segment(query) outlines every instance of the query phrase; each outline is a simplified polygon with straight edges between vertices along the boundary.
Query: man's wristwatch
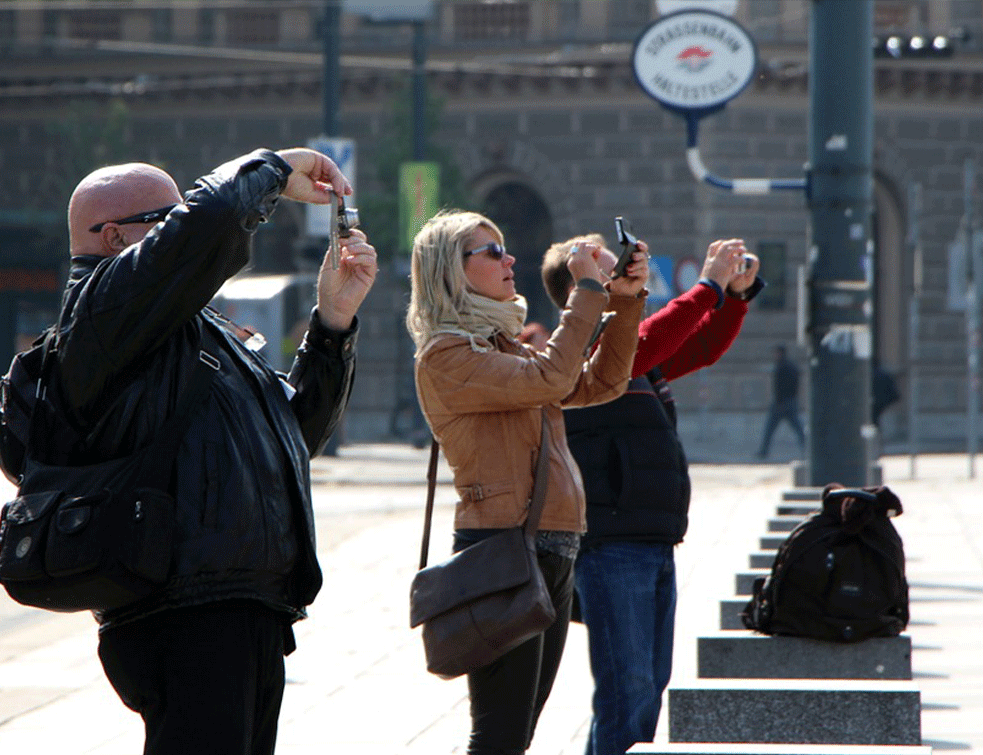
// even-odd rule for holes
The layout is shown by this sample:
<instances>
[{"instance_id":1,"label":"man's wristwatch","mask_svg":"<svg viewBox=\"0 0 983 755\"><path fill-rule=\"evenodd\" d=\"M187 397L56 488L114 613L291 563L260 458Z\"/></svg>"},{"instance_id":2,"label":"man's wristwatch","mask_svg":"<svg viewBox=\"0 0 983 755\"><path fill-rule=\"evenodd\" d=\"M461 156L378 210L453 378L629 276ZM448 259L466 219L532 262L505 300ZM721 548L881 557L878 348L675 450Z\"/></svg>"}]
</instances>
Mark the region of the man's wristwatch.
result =
<instances>
[{"instance_id":1,"label":"man's wristwatch","mask_svg":"<svg viewBox=\"0 0 983 755\"><path fill-rule=\"evenodd\" d=\"M767 284L760 276L756 276L754 281L750 287L737 293L728 286L726 292L728 296L747 302L752 300Z\"/></svg>"}]
</instances>

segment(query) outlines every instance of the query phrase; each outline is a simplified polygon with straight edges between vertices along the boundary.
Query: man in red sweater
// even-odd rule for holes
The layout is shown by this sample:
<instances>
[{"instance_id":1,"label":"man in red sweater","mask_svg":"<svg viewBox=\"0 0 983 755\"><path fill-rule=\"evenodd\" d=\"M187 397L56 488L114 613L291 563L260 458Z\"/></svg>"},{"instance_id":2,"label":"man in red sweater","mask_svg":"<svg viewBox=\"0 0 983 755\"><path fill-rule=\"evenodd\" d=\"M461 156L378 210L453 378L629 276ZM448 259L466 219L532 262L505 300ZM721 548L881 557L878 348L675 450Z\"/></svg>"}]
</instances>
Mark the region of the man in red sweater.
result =
<instances>
[{"instance_id":1,"label":"man in red sweater","mask_svg":"<svg viewBox=\"0 0 983 755\"><path fill-rule=\"evenodd\" d=\"M624 396L602 406L564 411L568 444L580 467L586 492L588 528L575 564L575 586L581 617L587 628L592 672L594 677L593 714L586 755L622 755L634 742L653 741L663 692L670 679L676 594L673 547L681 541L687 528L690 484L686 459L676 431L676 413L667 382L717 362L739 333L751 299L765 284L757 275L759 262L738 238L710 243L699 283L641 322L631 382ZM573 283L564 265L574 244L596 247L599 267L606 272L612 270L617 258L594 233L556 244L547 251L542 268L543 281L554 303L561 308Z\"/></svg>"}]
</instances>

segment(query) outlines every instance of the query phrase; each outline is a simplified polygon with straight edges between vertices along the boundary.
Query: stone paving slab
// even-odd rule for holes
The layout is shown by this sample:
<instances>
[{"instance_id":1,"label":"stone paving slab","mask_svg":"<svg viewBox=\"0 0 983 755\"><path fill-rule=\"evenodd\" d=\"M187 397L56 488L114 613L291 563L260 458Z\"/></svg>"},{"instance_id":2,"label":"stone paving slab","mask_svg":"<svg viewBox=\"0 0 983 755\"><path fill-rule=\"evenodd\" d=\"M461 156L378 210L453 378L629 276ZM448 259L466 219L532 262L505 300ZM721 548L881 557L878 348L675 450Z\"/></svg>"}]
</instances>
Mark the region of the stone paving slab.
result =
<instances>
[{"instance_id":1,"label":"stone paving slab","mask_svg":"<svg viewBox=\"0 0 983 755\"><path fill-rule=\"evenodd\" d=\"M909 635L871 638L859 643L837 643L798 637L767 636L753 633L728 631L697 637L698 676L703 679L713 678L847 679L875 679L912 680L912 643Z\"/></svg>"},{"instance_id":2,"label":"stone paving slab","mask_svg":"<svg viewBox=\"0 0 983 755\"><path fill-rule=\"evenodd\" d=\"M627 751L629 755L931 755L932 747L918 745L833 745L750 743L669 743L661 746L643 743L635 745Z\"/></svg>"},{"instance_id":3,"label":"stone paving slab","mask_svg":"<svg viewBox=\"0 0 983 755\"><path fill-rule=\"evenodd\" d=\"M714 742L897 745L921 745L920 691L916 683L901 681L816 680L808 679L707 679L669 685L669 742Z\"/></svg>"}]
</instances>

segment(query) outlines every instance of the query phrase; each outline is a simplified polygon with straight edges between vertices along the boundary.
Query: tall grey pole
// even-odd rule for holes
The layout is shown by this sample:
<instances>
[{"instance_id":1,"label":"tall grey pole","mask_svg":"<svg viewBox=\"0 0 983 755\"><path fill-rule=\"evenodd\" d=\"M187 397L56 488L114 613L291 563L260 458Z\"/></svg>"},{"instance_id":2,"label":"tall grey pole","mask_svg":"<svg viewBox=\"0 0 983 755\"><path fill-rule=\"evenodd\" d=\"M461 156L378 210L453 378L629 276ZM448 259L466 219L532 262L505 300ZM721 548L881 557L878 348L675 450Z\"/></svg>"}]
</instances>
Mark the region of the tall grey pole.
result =
<instances>
[{"instance_id":1,"label":"tall grey pole","mask_svg":"<svg viewBox=\"0 0 983 755\"><path fill-rule=\"evenodd\" d=\"M963 234L967 274L966 319L967 341L967 438L968 472L969 478L975 478L975 460L978 444L977 418L979 411L980 361L980 277L983 273L977 263L977 255L974 248L973 217L973 199L975 179L975 164L970 158L964 162L964 201Z\"/></svg>"},{"instance_id":2,"label":"tall grey pole","mask_svg":"<svg viewBox=\"0 0 983 755\"><path fill-rule=\"evenodd\" d=\"M325 0L324 5L323 34L323 69L322 102L323 110L322 125L324 135L330 137L339 136L338 117L338 108L340 100L340 30L341 0Z\"/></svg>"},{"instance_id":3,"label":"tall grey pole","mask_svg":"<svg viewBox=\"0 0 983 755\"><path fill-rule=\"evenodd\" d=\"M807 280L808 298L807 325L810 366L808 476L811 486L822 486L834 480L848 486L869 483L871 442L870 405L871 382L873 247L871 230L873 115L873 57L871 47L873 28L873 0L813 0L811 8L809 85L810 105L808 205L810 216Z\"/></svg>"},{"instance_id":4,"label":"tall grey pole","mask_svg":"<svg viewBox=\"0 0 983 755\"><path fill-rule=\"evenodd\" d=\"M427 51L425 33L426 29L424 21L413 21L413 69L412 78L413 160L422 161L426 159L426 80L425 67Z\"/></svg>"},{"instance_id":5,"label":"tall grey pole","mask_svg":"<svg viewBox=\"0 0 983 755\"><path fill-rule=\"evenodd\" d=\"M919 344L920 322L920 304L923 270L920 224L922 209L922 185L917 182L910 185L908 194L909 216L908 241L912 252L913 276L909 307L909 352L908 415L909 475L911 479L916 479L916 457L919 452L920 438L919 415L920 383L920 351Z\"/></svg>"}]
</instances>

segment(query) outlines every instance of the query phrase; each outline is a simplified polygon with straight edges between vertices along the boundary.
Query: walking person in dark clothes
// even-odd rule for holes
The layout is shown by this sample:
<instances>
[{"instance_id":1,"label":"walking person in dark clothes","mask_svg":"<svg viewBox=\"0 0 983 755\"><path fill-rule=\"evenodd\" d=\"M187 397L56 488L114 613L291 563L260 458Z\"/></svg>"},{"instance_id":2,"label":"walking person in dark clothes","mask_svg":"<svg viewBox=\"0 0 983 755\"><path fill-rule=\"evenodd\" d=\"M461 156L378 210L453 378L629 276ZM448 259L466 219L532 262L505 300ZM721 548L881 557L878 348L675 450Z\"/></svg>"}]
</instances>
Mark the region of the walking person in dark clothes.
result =
<instances>
[{"instance_id":1,"label":"walking person in dark clothes","mask_svg":"<svg viewBox=\"0 0 983 755\"><path fill-rule=\"evenodd\" d=\"M775 359L772 375L772 400L766 420L761 443L757 455L761 459L767 458L772 437L774 432L782 420L787 421L796 435L802 451L805 446L805 433L799 417L798 402L799 376L799 368L789 359L784 344L775 347Z\"/></svg>"},{"instance_id":2,"label":"walking person in dark clothes","mask_svg":"<svg viewBox=\"0 0 983 755\"><path fill-rule=\"evenodd\" d=\"M633 743L654 739L663 693L671 674L676 596L674 549L687 530L690 487L687 463L676 429L676 414L668 382L714 363L725 353L739 333L751 299L765 284L755 276L759 263L738 238L710 243L699 282L640 323L638 346L626 395L599 406L563 410L569 447L581 470L587 502L587 530L575 563L575 588L583 621L587 628L591 668L594 679L593 714L586 750L587 755L622 755ZM595 233L556 244L546 252L541 275L553 302L560 306L574 282L564 265L573 247L589 242L604 247L604 238ZM605 247L597 261L603 273L610 274L617 257ZM742 273L742 257L751 265Z\"/></svg>"}]
</instances>

